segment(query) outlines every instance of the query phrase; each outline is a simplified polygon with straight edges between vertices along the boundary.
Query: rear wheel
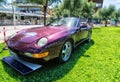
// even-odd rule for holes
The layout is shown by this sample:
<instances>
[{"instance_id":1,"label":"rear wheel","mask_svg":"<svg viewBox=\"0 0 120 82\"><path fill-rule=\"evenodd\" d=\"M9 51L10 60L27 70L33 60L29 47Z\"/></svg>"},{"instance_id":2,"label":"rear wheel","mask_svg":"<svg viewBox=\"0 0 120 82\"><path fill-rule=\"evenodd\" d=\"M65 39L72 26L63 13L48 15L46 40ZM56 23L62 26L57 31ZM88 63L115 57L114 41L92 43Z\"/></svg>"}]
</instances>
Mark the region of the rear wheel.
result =
<instances>
[{"instance_id":1,"label":"rear wheel","mask_svg":"<svg viewBox=\"0 0 120 82\"><path fill-rule=\"evenodd\" d=\"M69 60L72 52L72 43L70 41L66 41L63 45L63 46L60 53L59 59L61 63L63 63Z\"/></svg>"}]
</instances>

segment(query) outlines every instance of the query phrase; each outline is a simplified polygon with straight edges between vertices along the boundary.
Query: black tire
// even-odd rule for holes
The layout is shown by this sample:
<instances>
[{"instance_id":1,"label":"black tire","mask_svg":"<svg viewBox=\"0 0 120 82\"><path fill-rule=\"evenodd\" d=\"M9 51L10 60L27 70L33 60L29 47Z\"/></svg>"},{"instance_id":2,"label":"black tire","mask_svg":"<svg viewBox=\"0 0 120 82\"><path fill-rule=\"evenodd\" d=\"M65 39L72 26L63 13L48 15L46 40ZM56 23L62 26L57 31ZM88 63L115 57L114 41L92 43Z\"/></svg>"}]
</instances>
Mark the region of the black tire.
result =
<instances>
[{"instance_id":1,"label":"black tire","mask_svg":"<svg viewBox=\"0 0 120 82\"><path fill-rule=\"evenodd\" d=\"M72 51L72 45L71 41L66 41L63 45L61 49L61 51L59 57L59 62L62 63L66 62L70 59Z\"/></svg>"}]
</instances>

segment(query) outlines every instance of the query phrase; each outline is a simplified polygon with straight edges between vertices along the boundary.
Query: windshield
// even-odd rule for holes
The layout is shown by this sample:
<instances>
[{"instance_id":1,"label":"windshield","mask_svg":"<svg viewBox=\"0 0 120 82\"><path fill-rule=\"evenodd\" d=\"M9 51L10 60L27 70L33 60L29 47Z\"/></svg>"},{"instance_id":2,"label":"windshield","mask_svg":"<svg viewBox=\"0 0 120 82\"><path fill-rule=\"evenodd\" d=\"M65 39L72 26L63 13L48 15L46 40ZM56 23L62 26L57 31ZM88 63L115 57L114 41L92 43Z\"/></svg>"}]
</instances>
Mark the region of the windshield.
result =
<instances>
[{"instance_id":1,"label":"windshield","mask_svg":"<svg viewBox=\"0 0 120 82\"><path fill-rule=\"evenodd\" d=\"M64 26L71 27L76 26L78 19L76 18L63 18L59 19L56 19L49 23L48 25L51 26Z\"/></svg>"}]
</instances>

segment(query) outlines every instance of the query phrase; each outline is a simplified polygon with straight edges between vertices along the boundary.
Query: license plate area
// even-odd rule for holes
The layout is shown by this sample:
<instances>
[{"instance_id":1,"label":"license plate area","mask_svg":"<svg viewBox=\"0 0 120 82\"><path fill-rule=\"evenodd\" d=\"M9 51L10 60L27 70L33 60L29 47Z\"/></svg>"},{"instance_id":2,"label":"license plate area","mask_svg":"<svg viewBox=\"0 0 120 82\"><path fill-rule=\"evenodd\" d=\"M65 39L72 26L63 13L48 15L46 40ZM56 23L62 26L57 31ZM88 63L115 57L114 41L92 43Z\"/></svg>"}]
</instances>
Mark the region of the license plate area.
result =
<instances>
[{"instance_id":1,"label":"license plate area","mask_svg":"<svg viewBox=\"0 0 120 82\"><path fill-rule=\"evenodd\" d=\"M24 75L28 74L42 67L42 65L32 63L24 61L18 58L17 56L12 55L10 56L4 57L2 60L13 68L19 72Z\"/></svg>"}]
</instances>

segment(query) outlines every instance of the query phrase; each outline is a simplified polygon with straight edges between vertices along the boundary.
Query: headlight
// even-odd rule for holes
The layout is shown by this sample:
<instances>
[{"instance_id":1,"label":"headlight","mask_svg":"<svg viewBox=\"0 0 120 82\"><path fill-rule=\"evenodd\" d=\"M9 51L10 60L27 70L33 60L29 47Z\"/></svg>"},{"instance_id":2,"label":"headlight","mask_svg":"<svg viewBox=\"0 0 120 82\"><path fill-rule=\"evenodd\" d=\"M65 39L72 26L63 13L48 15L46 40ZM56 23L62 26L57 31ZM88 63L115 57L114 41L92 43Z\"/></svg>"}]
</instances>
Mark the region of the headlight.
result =
<instances>
[{"instance_id":1,"label":"headlight","mask_svg":"<svg viewBox=\"0 0 120 82\"><path fill-rule=\"evenodd\" d=\"M38 46L41 47L47 44L48 41L47 38L41 38L37 43Z\"/></svg>"}]
</instances>

